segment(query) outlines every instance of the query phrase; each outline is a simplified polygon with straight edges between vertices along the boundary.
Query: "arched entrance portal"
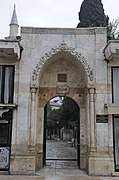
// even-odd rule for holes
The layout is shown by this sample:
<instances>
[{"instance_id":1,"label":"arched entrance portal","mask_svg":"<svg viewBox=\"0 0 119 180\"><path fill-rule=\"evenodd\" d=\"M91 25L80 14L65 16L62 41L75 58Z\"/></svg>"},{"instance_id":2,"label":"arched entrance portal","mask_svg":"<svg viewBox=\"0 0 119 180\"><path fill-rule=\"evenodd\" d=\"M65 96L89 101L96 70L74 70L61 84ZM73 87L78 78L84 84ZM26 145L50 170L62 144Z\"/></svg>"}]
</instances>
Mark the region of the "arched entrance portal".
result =
<instances>
[{"instance_id":1,"label":"arched entrance portal","mask_svg":"<svg viewBox=\"0 0 119 180\"><path fill-rule=\"evenodd\" d=\"M75 168L80 167L80 122L79 118L80 116L80 112L79 107L75 101L70 98L65 96L66 97L56 97L50 100L46 105L44 109L44 135L43 156L43 164L51 168L57 168L60 164L60 168Z\"/></svg>"},{"instance_id":2,"label":"arched entrance portal","mask_svg":"<svg viewBox=\"0 0 119 180\"><path fill-rule=\"evenodd\" d=\"M93 101L94 95L94 90L92 85L93 83L93 76L92 72L87 64L80 54L72 55L73 51L69 52L65 47L63 51L62 47L59 52L54 54L55 50L53 50L53 55L47 56L50 58L43 58L43 61L41 61L41 64L37 65L36 69L34 70L33 79L31 90L31 110L32 108L31 115L31 120L30 125L31 127L29 137L29 143L30 147L35 146L36 148L36 170L43 167L43 160L45 151L43 147L44 143L44 124L45 126L44 116L47 113L44 113L47 102L54 97L58 96L63 97L68 97L75 101L80 109L80 113L79 117L80 121L80 134L78 136L80 143L80 151L78 151L80 159L78 159L81 169L88 169L89 162L89 147L93 149L94 145L94 99ZM90 84L91 82L91 87L89 90ZM81 62L80 60L81 57Z\"/></svg>"}]
</instances>

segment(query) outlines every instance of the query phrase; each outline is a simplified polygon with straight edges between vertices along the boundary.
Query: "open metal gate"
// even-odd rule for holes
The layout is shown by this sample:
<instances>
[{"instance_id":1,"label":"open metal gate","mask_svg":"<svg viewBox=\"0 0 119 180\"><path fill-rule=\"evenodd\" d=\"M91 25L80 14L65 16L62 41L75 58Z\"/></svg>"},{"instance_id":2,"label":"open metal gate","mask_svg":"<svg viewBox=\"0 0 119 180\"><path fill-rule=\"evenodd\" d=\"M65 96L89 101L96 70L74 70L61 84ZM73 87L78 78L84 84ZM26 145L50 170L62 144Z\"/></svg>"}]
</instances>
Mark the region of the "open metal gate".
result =
<instances>
[{"instance_id":1,"label":"open metal gate","mask_svg":"<svg viewBox=\"0 0 119 180\"><path fill-rule=\"evenodd\" d=\"M10 157L11 145L11 141L12 125L12 120L13 110L6 109L4 110L0 110L0 171L9 171L10 163Z\"/></svg>"},{"instance_id":2,"label":"open metal gate","mask_svg":"<svg viewBox=\"0 0 119 180\"><path fill-rule=\"evenodd\" d=\"M78 108L77 115L76 126L75 133L76 139L75 146L77 150L77 158L72 158L74 159L70 158L64 158L66 159L62 158L64 159L60 158L55 157L57 158L55 158L51 157L53 158L47 158L46 155L46 134L47 130L46 132L47 126L47 103L46 106L44 108L44 133L43 140L44 138L43 143L43 166L47 165L46 164L46 161L66 161L71 162L76 161L79 168L80 168L80 109L76 103L77 110Z\"/></svg>"}]
</instances>

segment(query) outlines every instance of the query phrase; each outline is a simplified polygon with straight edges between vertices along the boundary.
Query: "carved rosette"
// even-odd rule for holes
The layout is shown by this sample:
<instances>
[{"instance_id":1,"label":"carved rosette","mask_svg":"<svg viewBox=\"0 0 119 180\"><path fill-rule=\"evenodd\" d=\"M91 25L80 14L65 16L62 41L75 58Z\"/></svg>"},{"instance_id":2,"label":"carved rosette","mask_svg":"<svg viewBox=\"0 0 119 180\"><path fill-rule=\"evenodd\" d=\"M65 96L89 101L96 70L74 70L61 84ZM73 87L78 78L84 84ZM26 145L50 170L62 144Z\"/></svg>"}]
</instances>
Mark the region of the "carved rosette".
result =
<instances>
[{"instance_id":1,"label":"carved rosette","mask_svg":"<svg viewBox=\"0 0 119 180\"><path fill-rule=\"evenodd\" d=\"M93 71L91 69L90 64L89 66L85 59L80 53L76 52L74 48L68 47L67 47L66 43L61 43L59 46L59 47L52 48L50 52L46 53L45 54L40 60L40 61L35 68L33 72L32 79L35 83L36 82L41 68L42 68L46 61L54 55L58 53L58 52L62 52L66 53L64 52L68 53L73 56L80 61L81 64L83 65L88 77L89 84L92 85L94 84L94 78Z\"/></svg>"}]
</instances>

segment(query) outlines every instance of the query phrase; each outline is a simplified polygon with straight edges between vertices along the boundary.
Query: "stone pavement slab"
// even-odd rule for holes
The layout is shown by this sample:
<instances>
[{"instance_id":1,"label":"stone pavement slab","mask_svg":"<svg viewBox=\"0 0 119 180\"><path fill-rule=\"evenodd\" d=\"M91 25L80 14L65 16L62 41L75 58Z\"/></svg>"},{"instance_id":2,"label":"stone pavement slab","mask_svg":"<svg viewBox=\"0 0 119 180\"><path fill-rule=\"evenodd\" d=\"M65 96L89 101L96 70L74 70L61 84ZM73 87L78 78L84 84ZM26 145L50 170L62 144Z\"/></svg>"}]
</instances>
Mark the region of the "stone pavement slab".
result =
<instances>
[{"instance_id":1,"label":"stone pavement slab","mask_svg":"<svg viewBox=\"0 0 119 180\"><path fill-rule=\"evenodd\" d=\"M77 151L76 147L72 147L70 144L69 145L67 141L63 142L64 141L51 140L47 140L46 145L46 156L47 160L49 158L53 159L51 158L62 159L77 159Z\"/></svg>"},{"instance_id":2,"label":"stone pavement slab","mask_svg":"<svg viewBox=\"0 0 119 180\"><path fill-rule=\"evenodd\" d=\"M62 176L56 177L58 176L54 177L50 177L34 176L28 176L18 175L20 176L12 175L0 175L0 180L119 180L119 177L99 177L83 176Z\"/></svg>"},{"instance_id":3,"label":"stone pavement slab","mask_svg":"<svg viewBox=\"0 0 119 180\"><path fill-rule=\"evenodd\" d=\"M0 180L119 180L119 177L112 177L88 176L85 171L80 170L77 166L77 164L75 165L72 161L68 162L55 160L56 161L52 161L52 160L50 161L46 161L46 166L42 169L39 170L34 176L32 175L3 175L1 171L0 176ZM49 140L47 148L47 158L52 158L50 157L57 158L61 157L62 159L65 158L77 158L74 156L76 153L76 148L70 146L66 146L66 149L65 146L65 142L50 142ZM50 151L53 149L55 151ZM60 148L57 147L60 145ZM69 150L68 152L67 154L67 150ZM60 156L61 155L63 156Z\"/></svg>"},{"instance_id":4,"label":"stone pavement slab","mask_svg":"<svg viewBox=\"0 0 119 180\"><path fill-rule=\"evenodd\" d=\"M63 168L57 168L57 165L56 168L44 167L44 168L39 170L36 174L36 175L46 177L51 177L58 176L62 177L60 176L66 176L64 177L69 176L88 176L85 171L83 171L79 169L75 169L71 168L67 169Z\"/></svg>"}]
</instances>

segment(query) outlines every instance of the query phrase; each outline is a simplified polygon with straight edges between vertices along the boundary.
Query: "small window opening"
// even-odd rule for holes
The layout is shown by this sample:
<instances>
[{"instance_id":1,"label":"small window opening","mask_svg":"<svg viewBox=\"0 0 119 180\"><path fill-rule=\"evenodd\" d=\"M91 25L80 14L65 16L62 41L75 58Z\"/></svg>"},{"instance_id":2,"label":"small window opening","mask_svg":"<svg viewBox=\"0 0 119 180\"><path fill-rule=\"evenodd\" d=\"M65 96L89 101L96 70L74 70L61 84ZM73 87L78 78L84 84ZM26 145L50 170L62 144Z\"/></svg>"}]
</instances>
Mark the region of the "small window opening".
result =
<instances>
[{"instance_id":1,"label":"small window opening","mask_svg":"<svg viewBox=\"0 0 119 180\"><path fill-rule=\"evenodd\" d=\"M58 80L58 82L67 82L67 74L58 74L57 78Z\"/></svg>"}]
</instances>

